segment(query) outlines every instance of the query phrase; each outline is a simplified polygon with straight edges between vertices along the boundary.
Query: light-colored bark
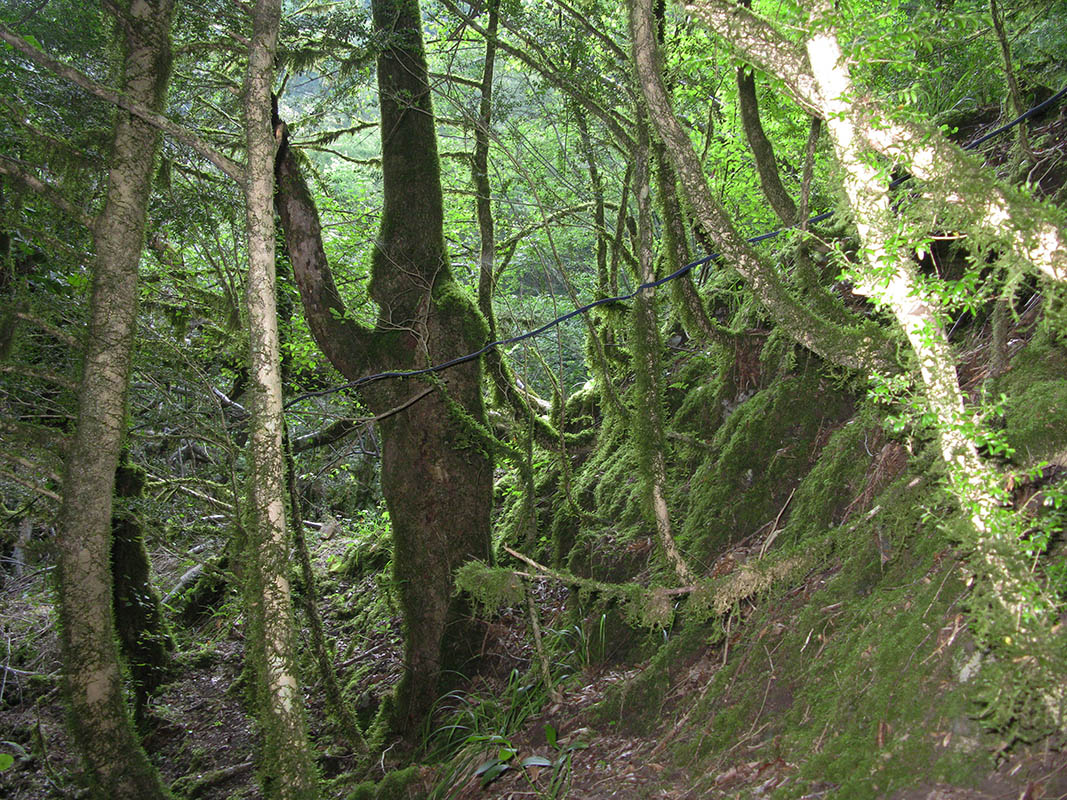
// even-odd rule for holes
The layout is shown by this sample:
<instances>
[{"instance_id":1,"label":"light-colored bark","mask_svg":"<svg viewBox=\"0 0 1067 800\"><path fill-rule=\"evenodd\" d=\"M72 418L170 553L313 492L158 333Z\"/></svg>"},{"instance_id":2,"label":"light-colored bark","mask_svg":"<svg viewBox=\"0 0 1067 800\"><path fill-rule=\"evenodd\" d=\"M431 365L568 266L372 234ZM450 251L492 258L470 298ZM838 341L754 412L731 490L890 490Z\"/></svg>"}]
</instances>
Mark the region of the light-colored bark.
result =
<instances>
[{"instance_id":1,"label":"light-colored bark","mask_svg":"<svg viewBox=\"0 0 1067 800\"><path fill-rule=\"evenodd\" d=\"M869 121L849 99L856 96L834 30L828 21L833 6L828 2L818 3L806 48L822 103L822 115L844 175L844 187L859 234L866 264L858 271L856 289L890 310L906 335L917 358L928 405L935 416L941 451L953 490L970 519L974 532L971 544L993 597L1014 629L1012 638L1026 653L1037 653L1042 638L1047 636L1049 601L1012 555L1017 548L1003 544L1018 537L1019 529L995 493L996 476L980 457L968 422L954 361L942 326L936 299L921 287L906 238L901 236L890 203L887 177L866 158ZM1045 690L1044 699L1054 722L1063 725L1063 689L1059 687ZM1038 683L1048 685L1047 676L1039 676Z\"/></svg>"},{"instance_id":2,"label":"light-colored bark","mask_svg":"<svg viewBox=\"0 0 1067 800\"><path fill-rule=\"evenodd\" d=\"M1067 244L1062 213L1048 204L1037 201L1021 190L1004 186L960 148L948 141L940 131L913 121L899 121L869 98L857 98L853 108L867 120L856 132L872 150L895 161L921 182L917 187L928 200L961 208L971 215L981 232L1010 251L1024 264L1059 282L1067 281ZM685 8L748 62L780 79L795 101L817 116L823 116L824 101L806 50L780 33L772 24L729 0L702 0L686 4Z\"/></svg>"},{"instance_id":3,"label":"light-colored bark","mask_svg":"<svg viewBox=\"0 0 1067 800\"><path fill-rule=\"evenodd\" d=\"M125 409L137 308L138 263L143 245L146 208L159 136L155 129L121 110L116 119L105 206L95 225L96 257L82 377L79 385L77 427L68 452L57 537L62 656L75 745L82 756L94 797L145 800L169 796L132 730L125 702L113 621L110 555L114 481L125 427ZM169 35L172 10L171 0L135 0L122 6L124 39L123 92L147 107L158 109L164 102L170 63Z\"/></svg>"},{"instance_id":4,"label":"light-colored bark","mask_svg":"<svg viewBox=\"0 0 1067 800\"><path fill-rule=\"evenodd\" d=\"M271 111L271 84L281 8L280 0L258 0L253 11L253 36L250 44L244 108L247 146L245 190L249 266L246 299L250 340L251 416L249 447L250 501L248 600L254 627L247 655L256 670L259 717L264 739L261 769L266 796L279 800L301 800L317 796L317 778L307 736L303 704L295 663L296 646L288 570L289 545L286 524L282 392L275 290L274 164L276 148Z\"/></svg>"},{"instance_id":5,"label":"light-colored bark","mask_svg":"<svg viewBox=\"0 0 1067 800\"><path fill-rule=\"evenodd\" d=\"M791 294L773 266L762 260L736 229L725 210L712 194L688 135L672 111L670 100L662 79L662 69L654 34L650 0L631 0L631 30L635 65L651 120L668 151L694 215L718 248L724 261L738 271L771 317L795 341L832 362L853 368L891 371L896 369L894 349L876 325L848 328L832 324L815 313Z\"/></svg>"}]
</instances>

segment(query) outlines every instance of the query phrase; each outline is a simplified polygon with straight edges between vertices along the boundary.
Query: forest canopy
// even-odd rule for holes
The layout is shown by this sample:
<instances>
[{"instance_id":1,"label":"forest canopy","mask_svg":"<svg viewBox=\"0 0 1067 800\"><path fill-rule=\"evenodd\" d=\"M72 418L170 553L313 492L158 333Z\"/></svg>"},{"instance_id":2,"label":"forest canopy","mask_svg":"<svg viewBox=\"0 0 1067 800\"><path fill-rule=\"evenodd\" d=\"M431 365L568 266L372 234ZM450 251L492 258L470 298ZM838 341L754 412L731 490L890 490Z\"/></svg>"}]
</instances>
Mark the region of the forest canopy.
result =
<instances>
[{"instance_id":1,"label":"forest canopy","mask_svg":"<svg viewBox=\"0 0 1067 800\"><path fill-rule=\"evenodd\" d=\"M0 583L6 644L0 688L0 783L16 798L631 796L1061 797L1067 676L1064 478L1067 473L1067 100L1067 2L999 0L601 2L597 0L374 0L298 3L275 0L0 0Z\"/></svg>"}]
</instances>

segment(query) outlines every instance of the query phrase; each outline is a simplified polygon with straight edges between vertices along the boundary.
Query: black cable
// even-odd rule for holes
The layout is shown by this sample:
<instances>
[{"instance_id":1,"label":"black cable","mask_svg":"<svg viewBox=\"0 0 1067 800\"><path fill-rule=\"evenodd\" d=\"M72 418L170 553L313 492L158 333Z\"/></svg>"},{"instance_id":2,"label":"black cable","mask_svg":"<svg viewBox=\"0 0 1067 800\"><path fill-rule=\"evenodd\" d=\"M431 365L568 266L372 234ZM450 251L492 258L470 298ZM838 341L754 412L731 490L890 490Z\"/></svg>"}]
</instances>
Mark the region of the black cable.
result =
<instances>
[{"instance_id":1,"label":"black cable","mask_svg":"<svg viewBox=\"0 0 1067 800\"><path fill-rule=\"evenodd\" d=\"M436 365L412 371L389 371L377 373L326 389L301 394L284 404L286 409L303 400L361 386L384 379L395 378L408 378L442 371L478 358L489 350L502 347L532 338L598 306L628 301L637 296L640 292L656 288L680 277L697 267L714 262L722 256L718 253L711 253L680 268L666 277L650 282L643 283L631 292L613 297L599 299L575 309L533 330L508 338L491 342L478 350ZM994 137L1009 130L1024 121L1043 112L1067 96L1067 85L1053 96L1028 110L1011 121L965 145L963 149L972 150ZM778 236L799 226L792 225L770 231L745 240L750 244L756 244ZM833 216L833 212L826 212L806 219L805 226L821 222ZM888 188L894 188L911 179L909 174L891 181Z\"/></svg>"}]
</instances>

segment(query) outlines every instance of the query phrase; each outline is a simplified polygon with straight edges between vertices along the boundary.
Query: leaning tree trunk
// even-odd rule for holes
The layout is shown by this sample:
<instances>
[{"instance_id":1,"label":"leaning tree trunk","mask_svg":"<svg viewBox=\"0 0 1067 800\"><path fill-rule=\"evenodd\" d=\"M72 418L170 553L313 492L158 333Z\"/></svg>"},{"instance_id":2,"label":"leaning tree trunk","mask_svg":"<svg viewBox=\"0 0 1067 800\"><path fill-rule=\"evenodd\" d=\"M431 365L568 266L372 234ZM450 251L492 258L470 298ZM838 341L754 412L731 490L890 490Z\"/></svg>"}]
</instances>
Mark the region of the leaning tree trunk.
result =
<instances>
[{"instance_id":1,"label":"leaning tree trunk","mask_svg":"<svg viewBox=\"0 0 1067 800\"><path fill-rule=\"evenodd\" d=\"M1015 542L1022 538L1018 522L1005 508L998 491L999 476L979 456L974 421L968 418L950 345L940 321L938 298L921 285L906 241L894 216L884 176L873 166L865 146L864 129L872 124L851 101L853 85L833 27L827 24L832 8L830 0L818 0L812 12L812 31L807 47L815 84L822 98L824 119L843 175L844 187L867 262L856 273L856 289L892 312L916 355L929 409L933 415L950 486L974 526L970 543L976 555L971 564L985 579L1010 634L1004 638L1024 653L1015 660L1034 682L1053 722L1064 730L1064 691L1061 680L1062 669L1048 669L1041 655L1053 624L1055 603L1035 581Z\"/></svg>"},{"instance_id":2,"label":"leaning tree trunk","mask_svg":"<svg viewBox=\"0 0 1067 800\"><path fill-rule=\"evenodd\" d=\"M854 369L874 368L889 372L896 370L895 346L878 325L871 323L844 328L822 317L792 293L777 270L745 241L722 206L712 195L689 137L674 114L662 75L662 59L655 37L651 0L630 0L630 28L635 68L650 118L670 156L694 216L705 232L716 244L725 262L737 270L772 319L796 342L834 363Z\"/></svg>"},{"instance_id":3,"label":"leaning tree trunk","mask_svg":"<svg viewBox=\"0 0 1067 800\"><path fill-rule=\"evenodd\" d=\"M439 364L482 347L487 337L485 319L451 275L443 235L443 206L435 128L418 4L412 0L373 0L373 20L385 46L378 60L384 200L381 228L372 261L371 297L381 309L375 330L363 328L347 315L324 255L317 213L293 153L283 145L276 162L278 208L290 257L312 333L332 364L351 381L382 370L403 370ZM413 735L437 698L442 673L463 668L477 653L463 598L453 596L452 572L468 559L490 559L489 515L492 495L492 459L482 443L486 422L479 362L471 360L437 375L430 393L406 379L379 383L364 391L365 400L382 419L382 488L390 514L394 543L394 565L405 628L405 671L395 698L393 726L400 734Z\"/></svg>"},{"instance_id":4,"label":"leaning tree trunk","mask_svg":"<svg viewBox=\"0 0 1067 800\"><path fill-rule=\"evenodd\" d=\"M112 576L110 570L112 495L123 435L137 303L138 264L143 244L145 215L159 135L153 128L124 111L117 111L106 204L95 226L96 257L82 377L80 381L77 428L68 453L58 528L58 599L65 686L70 704L70 718L75 744L84 761L93 793L100 798L143 800L168 796L133 731L124 699L112 609ZM135 0L117 5L124 37L123 88L128 97L157 110L163 106L170 66L171 0Z\"/></svg>"},{"instance_id":5,"label":"leaning tree trunk","mask_svg":"<svg viewBox=\"0 0 1067 800\"><path fill-rule=\"evenodd\" d=\"M307 735L302 696L296 674L294 625L288 571L289 546L286 523L281 366L275 294L275 229L273 208L275 140L272 122L271 83L281 9L281 0L260 0L255 4L245 92L245 122L248 158L245 190L249 269L246 299L249 321L252 412L249 444L251 521L248 534L247 596L253 635L249 637L247 657L255 672L257 712L264 738L260 770L266 797L289 800L317 797L317 777Z\"/></svg>"}]
</instances>

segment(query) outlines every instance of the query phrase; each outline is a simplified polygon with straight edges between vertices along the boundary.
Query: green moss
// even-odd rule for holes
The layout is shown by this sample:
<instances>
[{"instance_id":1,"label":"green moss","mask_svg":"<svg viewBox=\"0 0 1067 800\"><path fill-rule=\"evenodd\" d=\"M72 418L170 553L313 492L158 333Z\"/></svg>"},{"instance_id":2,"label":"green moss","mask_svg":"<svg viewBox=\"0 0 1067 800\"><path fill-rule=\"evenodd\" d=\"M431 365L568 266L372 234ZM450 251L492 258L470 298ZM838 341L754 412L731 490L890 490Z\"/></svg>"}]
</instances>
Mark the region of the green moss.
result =
<instances>
[{"instance_id":1,"label":"green moss","mask_svg":"<svg viewBox=\"0 0 1067 800\"><path fill-rule=\"evenodd\" d=\"M458 568L454 576L456 588L469 593L475 601L483 610L491 613L505 607L520 605L524 599L524 590L521 579L509 569L492 567L478 561L469 561Z\"/></svg>"},{"instance_id":2,"label":"green moss","mask_svg":"<svg viewBox=\"0 0 1067 800\"><path fill-rule=\"evenodd\" d=\"M1020 394L1037 381L1061 377L1067 373L1067 347L1060 343L1050 331L1039 329L1019 353L1013 358L1009 371L997 378L994 383L995 394L1005 393L1011 398Z\"/></svg>"},{"instance_id":3,"label":"green moss","mask_svg":"<svg viewBox=\"0 0 1067 800\"><path fill-rule=\"evenodd\" d=\"M832 388L815 373L783 379L739 405L715 434L703 461L675 499L675 507L688 508L678 541L693 562L710 563L724 547L774 522L794 487L808 473L825 438L823 432L841 422L852 410L851 396Z\"/></svg>"},{"instance_id":4,"label":"green moss","mask_svg":"<svg viewBox=\"0 0 1067 800\"><path fill-rule=\"evenodd\" d=\"M441 327L451 332L453 337L457 331L466 344L476 346L480 346L488 340L490 327L474 301L459 283L451 279L437 281L433 288L433 300Z\"/></svg>"},{"instance_id":5,"label":"green moss","mask_svg":"<svg viewBox=\"0 0 1067 800\"><path fill-rule=\"evenodd\" d=\"M801 481L791 502L791 511L787 528L792 538L798 539L841 523L849 506L863 489L865 476L875 452L869 445L880 439L880 431L864 417L855 417L833 433L821 452L814 466Z\"/></svg>"},{"instance_id":6,"label":"green moss","mask_svg":"<svg viewBox=\"0 0 1067 800\"><path fill-rule=\"evenodd\" d=\"M670 685L667 673L663 671L644 670L636 679L612 685L606 696L591 712L591 719L598 724L619 724L623 730L637 736L647 735L654 731L661 722L661 713Z\"/></svg>"},{"instance_id":7,"label":"green moss","mask_svg":"<svg viewBox=\"0 0 1067 800\"><path fill-rule=\"evenodd\" d=\"M662 724L663 709L673 680L677 679L694 655L706 648L707 644L718 640L720 633L715 625L692 624L666 642L660 637L661 644L649 658L647 666L633 679L612 685L601 702L592 711L592 721L602 725L621 725L625 731L641 736L649 734Z\"/></svg>"},{"instance_id":8,"label":"green moss","mask_svg":"<svg viewBox=\"0 0 1067 800\"><path fill-rule=\"evenodd\" d=\"M378 782L365 782L356 786L348 796L348 800L412 800L423 795L425 788L421 783L422 774L419 765L413 765L406 768L389 772Z\"/></svg>"},{"instance_id":9,"label":"green moss","mask_svg":"<svg viewBox=\"0 0 1067 800\"><path fill-rule=\"evenodd\" d=\"M1035 381L1009 400L1005 413L1004 439L1015 449L1015 460L1030 465L1044 460L1061 461L1067 456L1067 378Z\"/></svg>"}]
</instances>

